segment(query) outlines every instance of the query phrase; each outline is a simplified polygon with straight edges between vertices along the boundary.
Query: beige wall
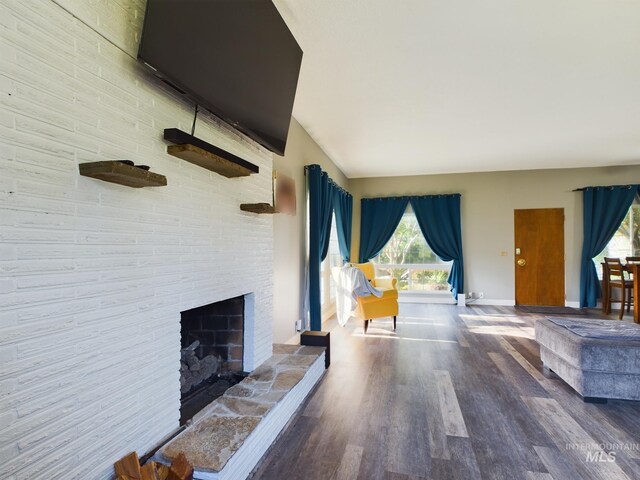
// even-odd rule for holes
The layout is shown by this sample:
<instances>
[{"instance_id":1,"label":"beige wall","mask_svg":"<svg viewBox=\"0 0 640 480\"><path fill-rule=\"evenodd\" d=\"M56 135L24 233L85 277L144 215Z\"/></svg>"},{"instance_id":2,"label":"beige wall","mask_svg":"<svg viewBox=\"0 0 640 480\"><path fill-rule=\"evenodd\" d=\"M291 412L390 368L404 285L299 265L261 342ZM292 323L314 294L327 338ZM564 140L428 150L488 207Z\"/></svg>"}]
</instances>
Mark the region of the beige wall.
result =
<instances>
[{"instance_id":1,"label":"beige wall","mask_svg":"<svg viewBox=\"0 0 640 480\"><path fill-rule=\"evenodd\" d=\"M359 244L360 216L360 199L366 197L419 194L462 193L461 205L463 244L465 259L465 291L484 292L486 303L514 303L513 210L528 208L565 208L565 280L567 301L575 305L579 299L580 258L582 245L582 193L572 191L583 186L640 183L640 166L500 172L402 177L347 179L296 120L292 119L285 157L274 156L273 169L295 178L298 210L295 216L279 214L273 215L274 235L274 299L273 342L285 342L296 338L295 322L303 316L305 256L306 195L304 165L317 163L340 185L354 195L352 259L356 261ZM506 250L507 256L499 255Z\"/></svg>"},{"instance_id":2,"label":"beige wall","mask_svg":"<svg viewBox=\"0 0 640 480\"><path fill-rule=\"evenodd\" d=\"M565 208L565 279L567 302L579 302L580 259L582 244L582 193L571 191L584 186L640 183L640 166L621 167L566 169L397 177L350 179L349 188L354 197L354 217L352 247L353 258L358 252L360 233L360 199L368 197L417 194L462 193L461 208L465 274L465 291L484 292L487 302L498 301L511 304L514 300L514 229L513 218L515 209L538 208ZM506 251L508 256L501 256L500 251Z\"/></svg>"},{"instance_id":3,"label":"beige wall","mask_svg":"<svg viewBox=\"0 0 640 480\"><path fill-rule=\"evenodd\" d=\"M273 336L274 342L285 342L295 337L295 321L302 318L303 312L305 263L306 195L304 165L319 164L335 182L347 190L348 182L344 175L300 125L296 120L292 118L285 157L273 155L273 169L294 178L296 184L297 212L295 216L280 214L273 215L274 235L274 307Z\"/></svg>"}]
</instances>

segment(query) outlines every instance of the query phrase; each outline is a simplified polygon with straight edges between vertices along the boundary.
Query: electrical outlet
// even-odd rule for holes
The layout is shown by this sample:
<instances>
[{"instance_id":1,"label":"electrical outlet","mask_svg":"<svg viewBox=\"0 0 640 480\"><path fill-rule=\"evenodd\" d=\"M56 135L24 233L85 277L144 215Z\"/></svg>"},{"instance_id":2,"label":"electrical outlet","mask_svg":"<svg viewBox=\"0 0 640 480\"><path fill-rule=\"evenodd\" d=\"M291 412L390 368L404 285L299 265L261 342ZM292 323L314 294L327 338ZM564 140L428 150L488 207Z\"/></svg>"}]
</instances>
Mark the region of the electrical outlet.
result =
<instances>
[{"instance_id":1,"label":"electrical outlet","mask_svg":"<svg viewBox=\"0 0 640 480\"><path fill-rule=\"evenodd\" d=\"M469 292L467 298L472 299L473 299L474 294L473 292Z\"/></svg>"},{"instance_id":2,"label":"electrical outlet","mask_svg":"<svg viewBox=\"0 0 640 480\"><path fill-rule=\"evenodd\" d=\"M296 332L300 332L302 329L302 320L300 319L295 321L295 328Z\"/></svg>"},{"instance_id":3,"label":"electrical outlet","mask_svg":"<svg viewBox=\"0 0 640 480\"><path fill-rule=\"evenodd\" d=\"M478 298L482 299L483 297L484 299L484 294L483 292L479 292L478 294Z\"/></svg>"}]
</instances>

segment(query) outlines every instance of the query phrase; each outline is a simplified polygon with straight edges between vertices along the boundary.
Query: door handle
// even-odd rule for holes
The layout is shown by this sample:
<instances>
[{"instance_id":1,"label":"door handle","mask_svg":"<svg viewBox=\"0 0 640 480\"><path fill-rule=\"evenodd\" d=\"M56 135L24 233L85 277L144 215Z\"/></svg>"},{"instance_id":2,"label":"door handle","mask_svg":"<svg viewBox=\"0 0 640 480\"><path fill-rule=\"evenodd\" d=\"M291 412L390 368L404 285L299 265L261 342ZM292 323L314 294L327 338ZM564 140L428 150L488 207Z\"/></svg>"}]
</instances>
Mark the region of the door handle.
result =
<instances>
[{"instance_id":1,"label":"door handle","mask_svg":"<svg viewBox=\"0 0 640 480\"><path fill-rule=\"evenodd\" d=\"M522 267L526 265L526 263L525 259L522 259L522 258L517 261L518 266Z\"/></svg>"}]
</instances>

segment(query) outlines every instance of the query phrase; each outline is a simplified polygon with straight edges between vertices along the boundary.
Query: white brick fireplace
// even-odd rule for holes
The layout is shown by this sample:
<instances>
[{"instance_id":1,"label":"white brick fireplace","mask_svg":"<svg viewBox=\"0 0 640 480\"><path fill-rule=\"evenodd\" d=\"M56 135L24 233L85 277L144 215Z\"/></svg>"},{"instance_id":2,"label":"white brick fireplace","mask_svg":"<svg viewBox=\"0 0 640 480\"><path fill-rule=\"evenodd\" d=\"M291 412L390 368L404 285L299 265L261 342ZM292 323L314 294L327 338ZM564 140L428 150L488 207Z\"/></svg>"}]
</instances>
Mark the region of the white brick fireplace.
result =
<instances>
[{"instance_id":1,"label":"white brick fireplace","mask_svg":"<svg viewBox=\"0 0 640 480\"><path fill-rule=\"evenodd\" d=\"M245 370L252 370L270 356L272 345L272 309L273 225L270 216L241 212L239 204L270 201L272 154L209 118L200 117L194 134L258 165L261 174L232 180L167 155L162 133L165 127L190 131L193 109L154 79L135 60L145 1L141 0L100 2L80 0L0 0L0 479L111 479L112 462L134 449L143 454L178 427L179 404L180 311L253 292L245 321ZM78 163L128 158L168 177L167 187L136 189L79 176Z\"/></svg>"}]
</instances>

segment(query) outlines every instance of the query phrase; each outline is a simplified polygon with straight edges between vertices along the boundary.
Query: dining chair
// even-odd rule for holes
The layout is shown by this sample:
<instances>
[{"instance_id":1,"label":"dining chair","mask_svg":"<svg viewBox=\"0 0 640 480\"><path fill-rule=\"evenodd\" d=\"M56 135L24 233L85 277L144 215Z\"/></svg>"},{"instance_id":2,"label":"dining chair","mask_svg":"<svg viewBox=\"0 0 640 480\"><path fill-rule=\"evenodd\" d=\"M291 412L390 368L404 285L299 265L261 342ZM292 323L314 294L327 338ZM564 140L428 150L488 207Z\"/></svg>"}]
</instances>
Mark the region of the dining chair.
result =
<instances>
[{"instance_id":1,"label":"dining chair","mask_svg":"<svg viewBox=\"0 0 640 480\"><path fill-rule=\"evenodd\" d=\"M625 259L626 264L625 265L627 271L629 275L629 280L633 281L634 279L633 271L629 268L630 265L639 264L640 264L640 256L627 256ZM631 297L632 299L632 303L635 309L635 300L633 293Z\"/></svg>"},{"instance_id":2,"label":"dining chair","mask_svg":"<svg viewBox=\"0 0 640 480\"><path fill-rule=\"evenodd\" d=\"M604 257L602 265L602 270L603 308L605 314L609 314L611 310L611 305L610 296L611 290L609 286L609 272L606 266L612 264L616 265L621 264L621 259L617 257Z\"/></svg>"},{"instance_id":3,"label":"dining chair","mask_svg":"<svg viewBox=\"0 0 640 480\"><path fill-rule=\"evenodd\" d=\"M604 262L608 264L621 264L621 259L618 257L604 257Z\"/></svg>"},{"instance_id":4,"label":"dining chair","mask_svg":"<svg viewBox=\"0 0 640 480\"><path fill-rule=\"evenodd\" d=\"M627 311L630 311L631 299L633 288L633 281L625 278L625 269L619 258L605 257L603 264L603 278L607 278L606 307L607 314L611 311L612 297L613 288L620 289L621 305L619 319L622 319L626 302L627 306Z\"/></svg>"}]
</instances>

